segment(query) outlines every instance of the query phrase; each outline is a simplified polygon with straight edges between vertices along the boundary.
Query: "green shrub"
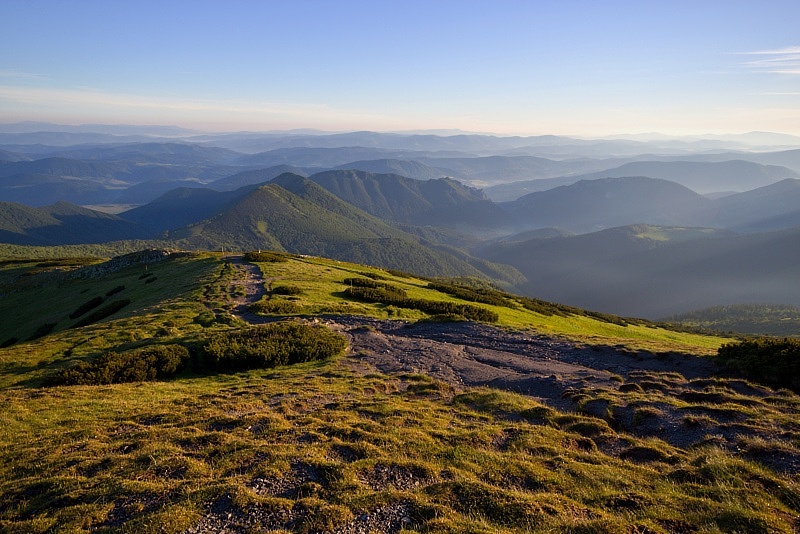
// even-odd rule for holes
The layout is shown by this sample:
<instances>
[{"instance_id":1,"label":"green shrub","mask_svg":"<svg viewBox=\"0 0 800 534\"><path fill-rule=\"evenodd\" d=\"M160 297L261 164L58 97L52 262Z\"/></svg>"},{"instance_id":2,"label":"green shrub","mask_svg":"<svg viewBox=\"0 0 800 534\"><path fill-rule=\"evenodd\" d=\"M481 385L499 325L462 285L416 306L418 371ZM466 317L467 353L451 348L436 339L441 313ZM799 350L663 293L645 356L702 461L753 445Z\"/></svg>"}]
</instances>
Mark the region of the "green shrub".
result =
<instances>
[{"instance_id":1,"label":"green shrub","mask_svg":"<svg viewBox=\"0 0 800 534\"><path fill-rule=\"evenodd\" d=\"M72 319L76 319L84 314L100 305L103 301L103 297L96 297L81 305L74 311L68 316Z\"/></svg>"},{"instance_id":2,"label":"green shrub","mask_svg":"<svg viewBox=\"0 0 800 534\"><path fill-rule=\"evenodd\" d=\"M49 385L94 385L131 382L149 381L168 378L182 370L189 360L189 352L183 345L155 345L120 353L114 352L107 352L92 362L82 362L72 367L61 371L49 381Z\"/></svg>"},{"instance_id":3,"label":"green shrub","mask_svg":"<svg viewBox=\"0 0 800 534\"><path fill-rule=\"evenodd\" d=\"M288 296L295 295L300 295L304 292L299 286L291 285L284 285L280 286L276 286L271 289L271 293L274 295L284 295Z\"/></svg>"},{"instance_id":4,"label":"green shrub","mask_svg":"<svg viewBox=\"0 0 800 534\"><path fill-rule=\"evenodd\" d=\"M257 302L249 306L249 310L258 314L283 314L281 315L296 314L303 310L303 307L291 301L283 299L271 299L269 300Z\"/></svg>"},{"instance_id":5,"label":"green shrub","mask_svg":"<svg viewBox=\"0 0 800 534\"><path fill-rule=\"evenodd\" d=\"M499 318L498 314L490 310L473 305L450 302L408 298L403 290L390 285L391 289L379 287L379 288L351 286L344 291L345 295L351 298L368 302L375 302L405 308L416 309L432 315L440 315L461 316L470 321L497 322Z\"/></svg>"},{"instance_id":6,"label":"green shrub","mask_svg":"<svg viewBox=\"0 0 800 534\"><path fill-rule=\"evenodd\" d=\"M253 251L244 254L244 260L253 263L257 262L272 263L287 262L290 256L284 253L269 251Z\"/></svg>"},{"instance_id":7,"label":"green shrub","mask_svg":"<svg viewBox=\"0 0 800 534\"><path fill-rule=\"evenodd\" d=\"M763 382L776 387L786 387L800 390L800 340L791 338L759 338L746 340L736 343L723 344L718 350L718 358L731 369L753 380Z\"/></svg>"},{"instance_id":8,"label":"green shrub","mask_svg":"<svg viewBox=\"0 0 800 534\"><path fill-rule=\"evenodd\" d=\"M120 285L113 288L106 293L106 296L109 297L114 295L124 290L125 286L124 285Z\"/></svg>"},{"instance_id":9,"label":"green shrub","mask_svg":"<svg viewBox=\"0 0 800 534\"><path fill-rule=\"evenodd\" d=\"M72 328L77 328L88 325L106 318L112 315L132 302L128 299L122 299L120 300L114 301L96 310L79 321Z\"/></svg>"},{"instance_id":10,"label":"green shrub","mask_svg":"<svg viewBox=\"0 0 800 534\"><path fill-rule=\"evenodd\" d=\"M547 316L554 316L567 317L565 316L580 314L581 310L570 306L548 302L537 299L525 297L517 297L517 299L524 308L537 313Z\"/></svg>"},{"instance_id":11,"label":"green shrub","mask_svg":"<svg viewBox=\"0 0 800 534\"><path fill-rule=\"evenodd\" d=\"M205 364L213 370L230 371L265 368L330 358L343 352L348 344L345 337L319 325L314 326L288 321L257 326L220 334L205 342L202 348Z\"/></svg>"},{"instance_id":12,"label":"green shrub","mask_svg":"<svg viewBox=\"0 0 800 534\"><path fill-rule=\"evenodd\" d=\"M437 282L429 282L428 288L468 301L513 308L514 304L502 292L488 288L476 288Z\"/></svg>"},{"instance_id":13,"label":"green shrub","mask_svg":"<svg viewBox=\"0 0 800 534\"><path fill-rule=\"evenodd\" d=\"M375 280L385 280L388 278L380 274L362 271L357 273L360 275Z\"/></svg>"},{"instance_id":14,"label":"green shrub","mask_svg":"<svg viewBox=\"0 0 800 534\"><path fill-rule=\"evenodd\" d=\"M618 316L613 315L600 312L590 311L583 311L583 314L588 317L593 318L600 321L621 326L628 326L629 322L622 318Z\"/></svg>"},{"instance_id":15,"label":"green shrub","mask_svg":"<svg viewBox=\"0 0 800 534\"><path fill-rule=\"evenodd\" d=\"M51 333L55 327L57 323L45 323L38 328L28 339L28 341L32 341L38 339L47 335Z\"/></svg>"},{"instance_id":16,"label":"green shrub","mask_svg":"<svg viewBox=\"0 0 800 534\"><path fill-rule=\"evenodd\" d=\"M345 278L343 283L352 287L370 288L377 289L383 289L389 291L405 291L389 283L377 281L369 278Z\"/></svg>"}]
</instances>

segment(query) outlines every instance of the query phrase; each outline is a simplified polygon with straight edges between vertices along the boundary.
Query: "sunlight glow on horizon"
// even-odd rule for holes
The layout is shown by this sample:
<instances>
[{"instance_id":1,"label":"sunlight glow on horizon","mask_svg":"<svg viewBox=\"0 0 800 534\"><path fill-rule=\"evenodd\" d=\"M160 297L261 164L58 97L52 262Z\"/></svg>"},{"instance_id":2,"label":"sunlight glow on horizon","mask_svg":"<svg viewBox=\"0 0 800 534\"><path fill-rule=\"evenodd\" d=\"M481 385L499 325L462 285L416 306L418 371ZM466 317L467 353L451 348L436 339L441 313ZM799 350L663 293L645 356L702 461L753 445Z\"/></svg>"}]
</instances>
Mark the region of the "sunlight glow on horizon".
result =
<instances>
[{"instance_id":1,"label":"sunlight glow on horizon","mask_svg":"<svg viewBox=\"0 0 800 534\"><path fill-rule=\"evenodd\" d=\"M328 131L457 130L512 135L547 135L598 136L643 132L683 135L769 131L800 135L800 50L794 21L800 20L800 1L766 0L758 6L734 2L724 7L681 0L654 5L618 0L602 5L583 0L560 4L513 1L499 6L479 1L424 3L412 0L405 8L355 0L330 5L309 0L262 2L243 0L232 9L200 0L191 10L150 0L102 7L90 0L70 2L9 0L0 28L0 122L35 121L74 124L163 124L208 131L263 131L305 129Z\"/></svg>"}]
</instances>

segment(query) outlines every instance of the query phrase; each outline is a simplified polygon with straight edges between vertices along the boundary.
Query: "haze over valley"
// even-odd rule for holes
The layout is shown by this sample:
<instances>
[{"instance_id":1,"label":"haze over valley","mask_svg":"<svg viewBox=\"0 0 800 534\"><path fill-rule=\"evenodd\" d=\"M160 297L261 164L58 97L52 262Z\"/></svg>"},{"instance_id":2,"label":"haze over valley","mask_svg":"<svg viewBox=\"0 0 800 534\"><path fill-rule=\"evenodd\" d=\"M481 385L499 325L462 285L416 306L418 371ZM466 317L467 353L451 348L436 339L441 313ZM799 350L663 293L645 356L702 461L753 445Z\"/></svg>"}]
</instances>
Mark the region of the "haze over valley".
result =
<instances>
[{"instance_id":1,"label":"haze over valley","mask_svg":"<svg viewBox=\"0 0 800 534\"><path fill-rule=\"evenodd\" d=\"M710 150L693 140L625 141L625 156L618 156L620 140L580 140L567 137L503 137L484 135L387 134L368 132L345 134L225 134L173 133L166 138L156 129L130 127L120 138L120 127L85 127L85 132L52 124L22 124L0 126L0 207L0 234L5 243L35 246L93 244L130 240L155 241L179 248L219 250L273 249L367 263L429 275L482 277L529 296L620 315L653 319L719 305L774 304L800 306L800 284L795 284L800 223L800 148L800 137L744 136L706 139L717 148ZM587 157L585 145L596 152L605 145L609 157ZM753 138L778 144L746 145Z\"/></svg>"}]
</instances>

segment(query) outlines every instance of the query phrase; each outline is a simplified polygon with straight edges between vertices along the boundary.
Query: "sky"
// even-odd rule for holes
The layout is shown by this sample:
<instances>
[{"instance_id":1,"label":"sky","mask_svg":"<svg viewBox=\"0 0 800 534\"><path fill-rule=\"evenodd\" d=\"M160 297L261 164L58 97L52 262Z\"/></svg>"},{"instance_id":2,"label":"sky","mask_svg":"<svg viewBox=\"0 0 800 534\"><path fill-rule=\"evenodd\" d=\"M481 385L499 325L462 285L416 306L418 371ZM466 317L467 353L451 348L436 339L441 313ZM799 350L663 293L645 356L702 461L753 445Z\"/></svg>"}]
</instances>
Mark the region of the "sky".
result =
<instances>
[{"instance_id":1,"label":"sky","mask_svg":"<svg viewBox=\"0 0 800 534\"><path fill-rule=\"evenodd\" d=\"M157 124L209 131L263 131L305 129L329 131L387 131L456 130L512 135L562 135L591 136L652 132L676 135L769 131L800 135L800 1L796 0L605 0L424 0L217 0L3 0L0 15L0 122L43 121L65 124Z\"/></svg>"}]
</instances>

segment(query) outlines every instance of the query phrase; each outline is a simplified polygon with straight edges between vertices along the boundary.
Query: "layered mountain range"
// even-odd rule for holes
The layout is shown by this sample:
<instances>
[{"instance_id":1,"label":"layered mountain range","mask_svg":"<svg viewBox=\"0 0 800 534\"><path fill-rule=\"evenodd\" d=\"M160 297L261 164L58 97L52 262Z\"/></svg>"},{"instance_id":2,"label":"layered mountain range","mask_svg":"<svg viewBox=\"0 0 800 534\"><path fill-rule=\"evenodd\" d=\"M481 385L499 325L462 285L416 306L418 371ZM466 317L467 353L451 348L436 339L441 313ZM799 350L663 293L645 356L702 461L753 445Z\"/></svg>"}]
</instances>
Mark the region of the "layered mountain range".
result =
<instances>
[{"instance_id":1,"label":"layered mountain range","mask_svg":"<svg viewBox=\"0 0 800 534\"><path fill-rule=\"evenodd\" d=\"M215 249L274 249L372 264L434 276L479 276L532 296L611 313L654 318L708 306L747 303L800 304L800 149L745 152L737 140L712 153L675 140L652 145L636 141L584 141L558 137L508 138L357 133L337 135L228 135L126 142L97 135L91 144L70 145L82 132L0 134L0 242L18 245L70 245L138 239L173 243L176 247ZM605 148L607 158L585 156ZM61 144L26 143L59 138Z\"/></svg>"}]
</instances>

